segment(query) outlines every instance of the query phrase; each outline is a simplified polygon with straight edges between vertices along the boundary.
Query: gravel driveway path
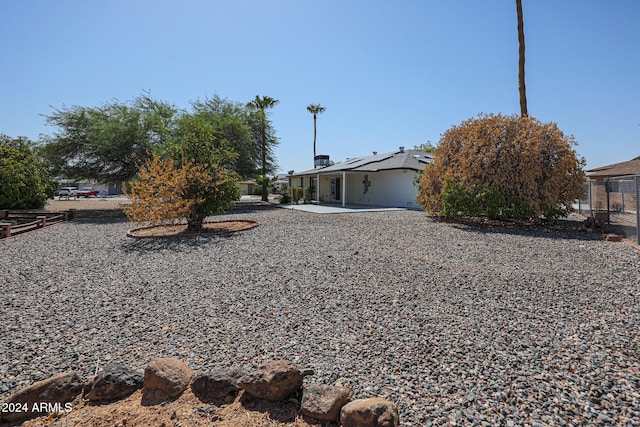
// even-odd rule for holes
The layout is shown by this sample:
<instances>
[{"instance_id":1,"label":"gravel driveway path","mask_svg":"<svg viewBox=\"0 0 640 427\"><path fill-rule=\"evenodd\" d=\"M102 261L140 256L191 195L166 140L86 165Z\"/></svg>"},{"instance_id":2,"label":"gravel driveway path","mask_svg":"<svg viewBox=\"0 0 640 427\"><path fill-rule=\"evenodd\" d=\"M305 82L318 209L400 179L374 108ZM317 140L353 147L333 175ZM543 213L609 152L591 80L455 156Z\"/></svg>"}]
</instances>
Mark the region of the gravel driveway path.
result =
<instances>
[{"instance_id":1,"label":"gravel driveway path","mask_svg":"<svg viewBox=\"0 0 640 427\"><path fill-rule=\"evenodd\" d=\"M316 375L305 381L347 384L357 397L380 396L399 403L403 425L640 425L640 255L630 247L564 231L500 231L433 222L420 212L408 211L323 215L280 209L265 209L227 215L224 219L256 219L262 224L258 228L228 236L139 241L124 236L129 225L124 218L88 217L0 242L0 400L27 384L71 368L88 377L97 367L116 360L141 370L152 356L179 357L198 371L217 366L251 368L264 361L281 357L316 369Z\"/></svg>"}]
</instances>

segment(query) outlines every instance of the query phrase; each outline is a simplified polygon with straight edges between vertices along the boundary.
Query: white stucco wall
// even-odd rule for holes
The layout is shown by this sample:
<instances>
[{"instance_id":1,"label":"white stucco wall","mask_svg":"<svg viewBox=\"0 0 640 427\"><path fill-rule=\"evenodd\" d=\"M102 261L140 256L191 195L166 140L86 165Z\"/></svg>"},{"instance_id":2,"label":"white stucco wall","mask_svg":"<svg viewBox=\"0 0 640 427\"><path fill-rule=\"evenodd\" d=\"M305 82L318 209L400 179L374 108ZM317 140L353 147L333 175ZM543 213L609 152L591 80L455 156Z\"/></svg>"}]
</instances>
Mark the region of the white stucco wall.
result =
<instances>
[{"instance_id":1,"label":"white stucco wall","mask_svg":"<svg viewBox=\"0 0 640 427\"><path fill-rule=\"evenodd\" d=\"M347 204L356 204L391 207L413 208L420 209L414 198L418 193L418 189L413 183L418 173L412 170L393 170L378 172L359 173L351 172L346 174L347 188ZM320 200L326 202L334 201L331 196L331 178L338 178L343 179L343 174L341 172L331 175L320 175ZM366 174L370 184L365 194L364 190L364 182ZM308 186L310 181L309 177L305 177L304 185ZM293 185L299 185L300 181L296 178ZM342 191L342 181L339 189Z\"/></svg>"},{"instance_id":2,"label":"white stucco wall","mask_svg":"<svg viewBox=\"0 0 640 427\"><path fill-rule=\"evenodd\" d=\"M414 171L408 170L394 170L371 173L353 173L347 174L347 203L382 206L392 207L413 208L418 208L415 198L418 193L418 189L413 183L414 177L418 174ZM370 183L366 194L364 191L364 178L366 174Z\"/></svg>"},{"instance_id":3,"label":"white stucco wall","mask_svg":"<svg viewBox=\"0 0 640 427\"><path fill-rule=\"evenodd\" d=\"M415 199L419 189L412 183L417 172L410 170L394 170L390 171L363 173L346 173L347 189L347 204L355 204L409 208L420 208ZM338 178L342 180L343 174L338 174L327 176L320 175L320 200L325 202L332 201L331 194L331 178ZM365 194L364 190L364 184L365 174L370 184ZM342 183L340 183L340 191L342 191Z\"/></svg>"}]
</instances>

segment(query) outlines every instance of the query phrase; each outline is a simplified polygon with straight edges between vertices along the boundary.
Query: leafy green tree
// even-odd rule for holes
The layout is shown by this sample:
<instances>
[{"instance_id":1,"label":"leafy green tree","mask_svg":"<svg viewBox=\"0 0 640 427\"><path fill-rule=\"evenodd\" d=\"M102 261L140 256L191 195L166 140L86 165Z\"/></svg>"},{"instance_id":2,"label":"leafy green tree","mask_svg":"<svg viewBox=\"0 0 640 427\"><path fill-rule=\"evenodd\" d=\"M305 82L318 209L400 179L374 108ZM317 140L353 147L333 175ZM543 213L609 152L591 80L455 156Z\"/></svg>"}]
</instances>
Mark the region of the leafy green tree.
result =
<instances>
[{"instance_id":1,"label":"leafy green tree","mask_svg":"<svg viewBox=\"0 0 640 427\"><path fill-rule=\"evenodd\" d=\"M260 129L259 133L260 137L262 164L262 176L266 176L269 171L267 160L269 151L273 145L277 144L277 140L273 136L269 135L268 130L267 115L266 110L275 107L279 102L279 101L268 96L261 96L256 95L255 99L251 101L246 106L259 113ZM263 179L262 188L262 195L261 200L267 202L268 198L267 182Z\"/></svg>"},{"instance_id":2,"label":"leafy green tree","mask_svg":"<svg viewBox=\"0 0 640 427\"><path fill-rule=\"evenodd\" d=\"M327 109L319 104L309 104L307 107L307 111L313 114L314 126L314 139L313 148L314 160L316 156L316 127L317 115L322 113Z\"/></svg>"},{"instance_id":3,"label":"leafy green tree","mask_svg":"<svg viewBox=\"0 0 640 427\"><path fill-rule=\"evenodd\" d=\"M431 154L435 151L436 147L430 142L432 141L426 141L428 142L424 143L414 146L414 150L421 151Z\"/></svg>"},{"instance_id":4,"label":"leafy green tree","mask_svg":"<svg viewBox=\"0 0 640 427\"><path fill-rule=\"evenodd\" d=\"M195 201L187 218L188 226L188 231L199 231L206 216L222 213L233 206L234 202L240 197L240 191L237 174L228 168L238 156L228 145L226 141L218 141L212 124L199 115L185 114L177 121L175 138L172 145L179 151L174 151L173 158L181 163L188 162L202 168L207 175L206 179L192 179L189 175L187 189L184 198Z\"/></svg>"},{"instance_id":5,"label":"leafy green tree","mask_svg":"<svg viewBox=\"0 0 640 427\"><path fill-rule=\"evenodd\" d=\"M572 136L567 136L553 123L543 123L532 117L493 115L481 115L452 128L444 133L434 153L433 162L427 165L420 180L420 190L417 200L429 214L453 216L464 215L517 218L530 218L536 216L553 217L566 216L571 208L573 201L582 195L584 159L578 157L572 146L577 144Z\"/></svg>"},{"instance_id":6,"label":"leafy green tree","mask_svg":"<svg viewBox=\"0 0 640 427\"><path fill-rule=\"evenodd\" d=\"M211 123L213 131L217 141L227 143L229 148L238 154L229 167L243 178L250 178L260 173L261 150L260 143L253 138L253 125L259 130L258 120L252 117L256 114L244 104L227 100L217 96L192 102L193 114L200 116Z\"/></svg>"},{"instance_id":7,"label":"leafy green tree","mask_svg":"<svg viewBox=\"0 0 640 427\"><path fill-rule=\"evenodd\" d=\"M53 181L51 180L44 163L38 159L34 153L35 144L24 137L13 138L0 133L0 208L9 209L38 209L44 206L48 197L52 195L54 187Z\"/></svg>"},{"instance_id":8,"label":"leafy green tree","mask_svg":"<svg viewBox=\"0 0 640 427\"><path fill-rule=\"evenodd\" d=\"M59 129L52 136L43 138L46 144L43 150L43 154L52 167L52 173L70 178L94 180L107 183L124 182L136 176L139 165L145 161L149 154L165 144L171 130L173 119L177 112L176 108L166 103L154 100L147 94L143 94L130 103L115 101L96 107L88 107L76 106L57 109L50 115L46 116L47 123Z\"/></svg>"}]
</instances>

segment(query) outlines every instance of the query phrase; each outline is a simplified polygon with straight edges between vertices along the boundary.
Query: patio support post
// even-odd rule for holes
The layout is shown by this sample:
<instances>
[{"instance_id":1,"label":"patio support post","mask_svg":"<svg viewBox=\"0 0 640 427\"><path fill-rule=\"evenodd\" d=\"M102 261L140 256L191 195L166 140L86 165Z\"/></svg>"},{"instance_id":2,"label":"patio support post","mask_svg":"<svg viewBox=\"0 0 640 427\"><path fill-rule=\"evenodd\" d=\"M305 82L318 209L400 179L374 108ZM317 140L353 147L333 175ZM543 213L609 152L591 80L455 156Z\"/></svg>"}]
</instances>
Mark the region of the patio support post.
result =
<instances>
[{"instance_id":1,"label":"patio support post","mask_svg":"<svg viewBox=\"0 0 640 427\"><path fill-rule=\"evenodd\" d=\"M592 197L592 182L590 178L588 182L589 184L589 216L593 216Z\"/></svg>"},{"instance_id":2,"label":"patio support post","mask_svg":"<svg viewBox=\"0 0 640 427\"><path fill-rule=\"evenodd\" d=\"M343 171L342 188L342 207L346 207L346 172Z\"/></svg>"},{"instance_id":3,"label":"patio support post","mask_svg":"<svg viewBox=\"0 0 640 427\"><path fill-rule=\"evenodd\" d=\"M316 179L316 201L319 205L320 185L320 174L317 174Z\"/></svg>"},{"instance_id":4,"label":"patio support post","mask_svg":"<svg viewBox=\"0 0 640 427\"><path fill-rule=\"evenodd\" d=\"M635 187L636 209L636 222L637 238L637 242L639 246L640 244L640 176L636 176L635 179Z\"/></svg>"}]
</instances>

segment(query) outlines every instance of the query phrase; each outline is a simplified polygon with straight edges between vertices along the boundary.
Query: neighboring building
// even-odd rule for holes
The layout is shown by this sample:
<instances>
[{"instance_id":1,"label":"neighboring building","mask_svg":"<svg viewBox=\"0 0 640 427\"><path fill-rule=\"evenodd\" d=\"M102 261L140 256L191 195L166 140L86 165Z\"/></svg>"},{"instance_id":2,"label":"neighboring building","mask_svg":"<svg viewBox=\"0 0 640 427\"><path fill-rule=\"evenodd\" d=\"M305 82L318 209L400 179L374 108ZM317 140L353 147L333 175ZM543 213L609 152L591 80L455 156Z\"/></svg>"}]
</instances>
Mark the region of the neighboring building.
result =
<instances>
[{"instance_id":1,"label":"neighboring building","mask_svg":"<svg viewBox=\"0 0 640 427\"><path fill-rule=\"evenodd\" d=\"M238 183L240 187L241 193L243 195L254 195L255 188L257 184L258 183L254 180L244 180L246 181L241 181Z\"/></svg>"},{"instance_id":2,"label":"neighboring building","mask_svg":"<svg viewBox=\"0 0 640 427\"><path fill-rule=\"evenodd\" d=\"M590 209L624 212L628 207L636 211L638 204L637 195L640 191L638 177L640 174L640 156L629 161L612 164L588 170L586 175L588 179L585 185L585 191L584 200L589 200Z\"/></svg>"},{"instance_id":3,"label":"neighboring building","mask_svg":"<svg viewBox=\"0 0 640 427\"><path fill-rule=\"evenodd\" d=\"M600 179L634 175L640 175L640 157L633 158L633 160L622 162L587 170L587 177L590 179Z\"/></svg>"},{"instance_id":4,"label":"neighboring building","mask_svg":"<svg viewBox=\"0 0 640 427\"><path fill-rule=\"evenodd\" d=\"M289 181L286 174L279 174L276 179L272 184L278 194L281 193L282 189L288 187Z\"/></svg>"},{"instance_id":5,"label":"neighboring building","mask_svg":"<svg viewBox=\"0 0 640 427\"><path fill-rule=\"evenodd\" d=\"M414 197L419 193L414 181L418 175L432 159L431 155L422 151L412 150L406 150L401 146L398 151L389 153L379 154L375 152L369 156L351 158L339 163L334 164L328 161L328 156L321 156L323 165L313 169L289 175L289 185L310 189L311 199L317 202L341 203L342 207L348 204L393 207L414 208L418 207Z\"/></svg>"}]
</instances>

